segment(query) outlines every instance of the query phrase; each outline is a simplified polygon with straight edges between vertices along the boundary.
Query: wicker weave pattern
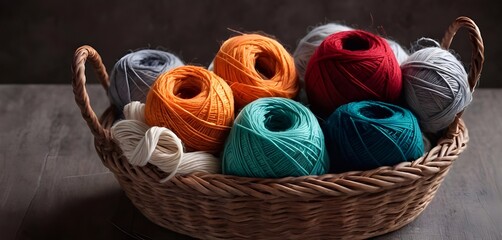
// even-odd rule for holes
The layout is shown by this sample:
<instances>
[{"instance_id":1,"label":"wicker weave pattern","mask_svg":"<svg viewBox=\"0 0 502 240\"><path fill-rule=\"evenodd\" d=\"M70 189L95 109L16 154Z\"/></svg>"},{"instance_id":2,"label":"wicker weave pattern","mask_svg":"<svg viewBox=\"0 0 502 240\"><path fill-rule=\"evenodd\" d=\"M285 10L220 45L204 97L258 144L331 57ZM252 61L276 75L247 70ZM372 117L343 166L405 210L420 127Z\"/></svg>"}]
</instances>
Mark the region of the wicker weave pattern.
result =
<instances>
[{"instance_id":1,"label":"wicker weave pattern","mask_svg":"<svg viewBox=\"0 0 502 240\"><path fill-rule=\"evenodd\" d=\"M469 139L468 131L459 115L441 141L424 156L412 162L405 162L392 167L381 167L373 170L316 176L292 177L277 179L246 178L216 174L195 173L183 176L177 176L164 184L158 182L167 175L153 166L133 167L122 155L122 150L112 141L109 129L116 118L112 107L108 108L99 120L90 106L89 98L85 89L85 62L90 59L104 88L109 88L108 76L98 53L90 46L84 46L76 50L73 67L73 85L76 101L95 138L96 149L103 162L114 174L127 195L141 212L154 223L169 229L198 238L211 239L231 238L274 239L324 239L329 238L352 239L368 238L396 230L414 220L431 201L452 164L464 150ZM482 68L484 47L478 28L470 18L459 17L448 29L443 40L443 47L448 48L457 30L461 27L467 28L473 47L472 62L469 77L472 91L476 85Z\"/></svg>"}]
</instances>

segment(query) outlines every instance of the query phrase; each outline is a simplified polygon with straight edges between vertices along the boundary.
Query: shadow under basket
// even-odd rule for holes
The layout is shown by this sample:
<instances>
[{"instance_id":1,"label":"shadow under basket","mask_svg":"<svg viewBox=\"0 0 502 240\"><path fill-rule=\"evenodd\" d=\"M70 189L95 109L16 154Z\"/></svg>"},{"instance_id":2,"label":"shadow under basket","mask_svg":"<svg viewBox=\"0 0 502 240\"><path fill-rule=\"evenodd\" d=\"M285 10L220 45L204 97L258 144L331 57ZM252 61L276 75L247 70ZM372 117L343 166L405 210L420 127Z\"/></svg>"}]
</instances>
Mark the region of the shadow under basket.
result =
<instances>
[{"instance_id":1,"label":"shadow under basket","mask_svg":"<svg viewBox=\"0 0 502 240\"><path fill-rule=\"evenodd\" d=\"M86 88L85 64L88 59L95 69L102 86L107 90L109 86L108 74L98 53L91 46L83 46L75 51L73 63L73 88L76 102L95 139L95 147L104 165L112 171L126 194L137 208L152 222L170 230L198 238L207 239L249 238L254 239L364 239L397 230L415 219L430 203L453 163L464 150L469 139L468 134L460 113L436 145L422 157L411 162L404 162L391 167L380 167L374 170L276 179L246 178L219 174L196 173L185 175L177 175L167 182L159 183L167 175L151 165L140 167L130 165L117 144L113 141L109 130L116 118L113 107L108 108L99 120L91 107ZM453 38L458 30L463 27L467 29L473 48L469 73L470 88L472 92L479 78L484 59L484 46L478 27L468 17L459 17L449 26L442 41L442 48L448 49Z\"/></svg>"}]
</instances>

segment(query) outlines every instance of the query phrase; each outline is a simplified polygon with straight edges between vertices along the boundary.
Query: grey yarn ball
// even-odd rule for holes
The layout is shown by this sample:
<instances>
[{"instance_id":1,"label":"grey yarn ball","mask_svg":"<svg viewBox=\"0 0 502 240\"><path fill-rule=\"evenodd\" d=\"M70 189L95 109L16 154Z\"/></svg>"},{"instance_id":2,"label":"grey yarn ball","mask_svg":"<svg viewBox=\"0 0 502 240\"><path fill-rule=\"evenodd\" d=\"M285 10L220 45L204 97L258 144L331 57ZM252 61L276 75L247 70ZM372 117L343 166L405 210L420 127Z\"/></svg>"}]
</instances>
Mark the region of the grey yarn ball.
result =
<instances>
[{"instance_id":1,"label":"grey yarn ball","mask_svg":"<svg viewBox=\"0 0 502 240\"><path fill-rule=\"evenodd\" d=\"M472 95L469 87L468 76L462 64L453 54L446 50L436 47L429 47L421 49L409 56L407 60L401 65L403 80L403 88L405 100L410 108L415 113L419 120L422 131L430 133L435 133L448 127L454 120L457 114L463 110L472 101Z\"/></svg>"},{"instance_id":2,"label":"grey yarn ball","mask_svg":"<svg viewBox=\"0 0 502 240\"><path fill-rule=\"evenodd\" d=\"M157 50L146 49L130 53L121 58L115 65L110 76L110 81L109 96L112 103L121 111L122 111L125 105L133 101L139 101L144 103L151 85L152 85L159 75L172 69L184 65L182 61L176 56L168 52Z\"/></svg>"}]
</instances>

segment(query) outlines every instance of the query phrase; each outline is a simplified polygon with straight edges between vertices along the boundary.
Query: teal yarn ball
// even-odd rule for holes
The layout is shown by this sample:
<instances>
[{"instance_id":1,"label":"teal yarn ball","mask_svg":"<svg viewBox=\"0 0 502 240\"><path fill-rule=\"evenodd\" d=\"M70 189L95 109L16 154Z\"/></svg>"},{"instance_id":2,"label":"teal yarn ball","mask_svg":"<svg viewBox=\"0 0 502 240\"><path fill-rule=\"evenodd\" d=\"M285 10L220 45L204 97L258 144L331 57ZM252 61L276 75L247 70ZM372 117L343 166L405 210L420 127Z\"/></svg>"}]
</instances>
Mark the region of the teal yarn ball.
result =
<instances>
[{"instance_id":1,"label":"teal yarn ball","mask_svg":"<svg viewBox=\"0 0 502 240\"><path fill-rule=\"evenodd\" d=\"M391 166L399 163L405 161L415 160L424 154L424 145L421 131L417 120L411 111L398 106L387 103L375 101L362 101L358 102L352 102L341 106L328 118L325 128L325 135L327 139L327 148L331 158L332 172L339 172L357 170L367 170L376 168L382 166Z\"/></svg>"},{"instance_id":2,"label":"teal yarn ball","mask_svg":"<svg viewBox=\"0 0 502 240\"><path fill-rule=\"evenodd\" d=\"M276 97L258 99L245 106L235 119L234 124L227 139L222 157L223 173L236 176L266 178L278 178L291 176L320 175L327 173L329 169L329 158L326 151L325 142L322 130L316 118L308 108L293 100Z\"/></svg>"}]
</instances>

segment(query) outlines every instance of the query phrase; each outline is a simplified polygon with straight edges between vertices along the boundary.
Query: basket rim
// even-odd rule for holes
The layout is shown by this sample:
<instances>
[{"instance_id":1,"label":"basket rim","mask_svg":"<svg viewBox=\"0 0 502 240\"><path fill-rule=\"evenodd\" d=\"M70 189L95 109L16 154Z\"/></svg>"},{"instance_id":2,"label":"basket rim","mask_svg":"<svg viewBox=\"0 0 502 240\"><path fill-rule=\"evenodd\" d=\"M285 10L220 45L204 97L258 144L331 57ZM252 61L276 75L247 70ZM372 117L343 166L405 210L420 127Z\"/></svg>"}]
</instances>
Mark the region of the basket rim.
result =
<instances>
[{"instance_id":1,"label":"basket rim","mask_svg":"<svg viewBox=\"0 0 502 240\"><path fill-rule=\"evenodd\" d=\"M228 197L243 196L253 196L264 199L278 197L302 197L309 198L321 196L350 196L368 193L375 193L410 184L417 180L434 176L447 170L465 149L469 140L468 131L463 120L459 118L457 122L457 133L449 134L439 140L437 145L432 148L421 157L412 161L399 163L393 166L384 166L369 170L294 177L272 178L255 178L221 174L200 172L195 172L188 174L177 174L167 182L160 183L168 174L162 171L152 164L148 164L142 167L131 165L123 154L118 144L114 142L111 136L105 141L95 137L96 150L103 149L114 153L113 159L104 158L102 151L98 151L104 165L110 169L116 174L125 175L135 181L148 182L159 187L171 187L175 185L190 192L194 191L209 196L224 196ZM108 130L116 119L114 107L109 107L103 114L99 120Z\"/></svg>"}]
</instances>

